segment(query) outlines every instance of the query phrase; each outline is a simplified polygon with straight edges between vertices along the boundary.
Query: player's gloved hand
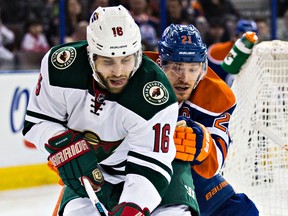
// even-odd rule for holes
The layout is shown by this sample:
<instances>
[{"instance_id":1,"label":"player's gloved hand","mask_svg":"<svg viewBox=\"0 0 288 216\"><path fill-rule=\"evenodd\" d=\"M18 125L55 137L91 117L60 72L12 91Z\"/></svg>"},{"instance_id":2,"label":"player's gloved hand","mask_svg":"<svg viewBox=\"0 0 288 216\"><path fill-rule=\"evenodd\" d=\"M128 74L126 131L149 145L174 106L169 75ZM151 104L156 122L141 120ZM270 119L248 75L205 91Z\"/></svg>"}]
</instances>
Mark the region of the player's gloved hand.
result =
<instances>
[{"instance_id":1,"label":"player's gloved hand","mask_svg":"<svg viewBox=\"0 0 288 216\"><path fill-rule=\"evenodd\" d=\"M47 164L48 168L55 172L59 178L58 183L59 185L64 186L64 184L60 176L59 175L59 171L58 170L50 160L49 160Z\"/></svg>"},{"instance_id":2,"label":"player's gloved hand","mask_svg":"<svg viewBox=\"0 0 288 216\"><path fill-rule=\"evenodd\" d=\"M87 196L85 189L82 185L79 178L82 176L86 176L90 182L92 186L95 191L99 190L104 181L102 173L98 168L97 159L91 146L83 137L80 133L69 130L61 134L53 137L48 140L48 144L45 144L45 148L50 154L49 159L54 165L58 170L64 184L72 188L78 195L83 196Z\"/></svg>"},{"instance_id":3,"label":"player's gloved hand","mask_svg":"<svg viewBox=\"0 0 288 216\"><path fill-rule=\"evenodd\" d=\"M111 212L107 213L110 215L108 216L150 216L150 212L148 208L144 208L143 210L137 205L133 203L129 202L122 202L114 207Z\"/></svg>"},{"instance_id":4,"label":"player's gloved hand","mask_svg":"<svg viewBox=\"0 0 288 216\"><path fill-rule=\"evenodd\" d=\"M176 146L176 157L174 158L184 161L189 161L193 164L200 164L210 153L213 142L212 138L208 130L202 125L188 118L180 116L178 119L177 127L176 127L174 135L174 142Z\"/></svg>"}]
</instances>

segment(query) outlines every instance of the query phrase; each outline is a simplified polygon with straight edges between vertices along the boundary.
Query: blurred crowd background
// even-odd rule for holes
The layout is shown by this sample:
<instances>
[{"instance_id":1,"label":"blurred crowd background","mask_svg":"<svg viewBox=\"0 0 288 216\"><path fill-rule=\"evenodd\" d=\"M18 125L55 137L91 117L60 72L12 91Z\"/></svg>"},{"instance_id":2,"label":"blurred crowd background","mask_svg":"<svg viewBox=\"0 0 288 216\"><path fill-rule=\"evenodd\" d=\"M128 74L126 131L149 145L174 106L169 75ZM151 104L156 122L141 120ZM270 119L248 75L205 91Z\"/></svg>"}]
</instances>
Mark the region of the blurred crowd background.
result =
<instances>
[{"instance_id":1,"label":"blurred crowd background","mask_svg":"<svg viewBox=\"0 0 288 216\"><path fill-rule=\"evenodd\" d=\"M0 70L34 69L38 69L43 55L53 46L61 43L60 38L60 13L59 4L60 0L27 0L23 1L15 0L0 0ZM255 21L258 27L258 32L259 42L267 40L271 40L271 25L270 21L271 14L270 0L166 0L165 26L167 26L172 23L183 24L194 24L201 32L204 41L209 47L212 43L229 41L233 36L236 24L240 19L250 19ZM121 4L129 9L140 28L142 36L143 50L157 50L157 41L162 34L161 21L161 14L163 7L160 0L65 0L65 33L64 42L69 42L86 39L86 28L89 22L89 18L92 12L99 6L103 7L117 5ZM288 41L288 0L277 0L277 34L275 39Z\"/></svg>"}]
</instances>

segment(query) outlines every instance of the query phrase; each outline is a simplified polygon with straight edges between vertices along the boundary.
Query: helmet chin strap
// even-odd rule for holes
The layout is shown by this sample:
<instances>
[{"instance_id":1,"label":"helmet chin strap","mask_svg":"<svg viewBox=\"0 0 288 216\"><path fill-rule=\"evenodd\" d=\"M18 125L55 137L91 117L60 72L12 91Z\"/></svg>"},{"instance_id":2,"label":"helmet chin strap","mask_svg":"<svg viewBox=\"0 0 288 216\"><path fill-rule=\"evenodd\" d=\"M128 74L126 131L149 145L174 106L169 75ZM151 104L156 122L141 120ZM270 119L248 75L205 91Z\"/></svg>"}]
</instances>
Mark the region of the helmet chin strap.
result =
<instances>
[{"instance_id":1,"label":"helmet chin strap","mask_svg":"<svg viewBox=\"0 0 288 216\"><path fill-rule=\"evenodd\" d=\"M199 83L205 76L207 72L207 65L208 65L207 61L205 62L200 63L202 64L202 70L199 74L194 85L193 89L195 89Z\"/></svg>"},{"instance_id":2,"label":"helmet chin strap","mask_svg":"<svg viewBox=\"0 0 288 216\"><path fill-rule=\"evenodd\" d=\"M94 70L92 75L95 81L99 84L100 84L100 86L106 89L108 88L106 87L101 79L97 73L96 69L95 72Z\"/></svg>"},{"instance_id":3,"label":"helmet chin strap","mask_svg":"<svg viewBox=\"0 0 288 216\"><path fill-rule=\"evenodd\" d=\"M201 80L202 74L204 72L201 72L198 76L195 83L194 82L193 91L195 89Z\"/></svg>"}]
</instances>

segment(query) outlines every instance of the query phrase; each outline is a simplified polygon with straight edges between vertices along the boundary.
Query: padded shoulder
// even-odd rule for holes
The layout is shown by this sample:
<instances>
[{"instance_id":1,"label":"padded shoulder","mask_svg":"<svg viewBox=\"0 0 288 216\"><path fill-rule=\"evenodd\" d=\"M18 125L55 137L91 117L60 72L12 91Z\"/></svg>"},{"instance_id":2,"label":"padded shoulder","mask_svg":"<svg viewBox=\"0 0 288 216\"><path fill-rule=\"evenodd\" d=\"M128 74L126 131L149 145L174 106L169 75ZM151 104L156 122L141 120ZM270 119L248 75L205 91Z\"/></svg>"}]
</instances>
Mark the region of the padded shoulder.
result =
<instances>
[{"instance_id":1,"label":"padded shoulder","mask_svg":"<svg viewBox=\"0 0 288 216\"><path fill-rule=\"evenodd\" d=\"M177 98L169 81L164 72L157 66L155 62L150 59L146 56L143 56L142 60L142 64L130 80L125 89L120 95L115 95L111 99L116 101L122 105L146 119L149 119L155 115L156 113L177 102Z\"/></svg>"},{"instance_id":2,"label":"padded shoulder","mask_svg":"<svg viewBox=\"0 0 288 216\"><path fill-rule=\"evenodd\" d=\"M49 61L48 65L50 84L54 86L66 87L77 88L86 88L88 80L91 79L92 71L89 62L87 52L87 41L80 41L78 42L69 43L53 47L51 50L49 57Z\"/></svg>"},{"instance_id":3,"label":"padded shoulder","mask_svg":"<svg viewBox=\"0 0 288 216\"><path fill-rule=\"evenodd\" d=\"M208 69L207 73L205 77L198 85L194 91L190 100L190 101L198 106L215 113L222 113L233 107L236 103L236 98L234 94L228 85L220 78L218 76L209 66Z\"/></svg>"}]
</instances>

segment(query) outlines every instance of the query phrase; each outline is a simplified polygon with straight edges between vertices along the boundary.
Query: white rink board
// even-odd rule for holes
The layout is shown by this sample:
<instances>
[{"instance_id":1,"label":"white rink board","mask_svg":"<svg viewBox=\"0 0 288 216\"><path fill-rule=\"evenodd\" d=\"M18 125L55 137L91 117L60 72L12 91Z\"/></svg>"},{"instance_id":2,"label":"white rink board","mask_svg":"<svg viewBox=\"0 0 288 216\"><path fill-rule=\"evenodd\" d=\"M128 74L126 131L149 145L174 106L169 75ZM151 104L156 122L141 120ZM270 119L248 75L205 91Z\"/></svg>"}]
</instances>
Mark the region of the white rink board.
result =
<instances>
[{"instance_id":1,"label":"white rink board","mask_svg":"<svg viewBox=\"0 0 288 216\"><path fill-rule=\"evenodd\" d=\"M0 150L0 168L5 167L26 165L42 163L46 163L46 157L34 148L28 148L24 143L24 139L22 135L22 131L28 99L34 88L36 86L39 72L37 71L0 71L0 84L1 88L0 95L1 100L0 113Z\"/></svg>"}]
</instances>

